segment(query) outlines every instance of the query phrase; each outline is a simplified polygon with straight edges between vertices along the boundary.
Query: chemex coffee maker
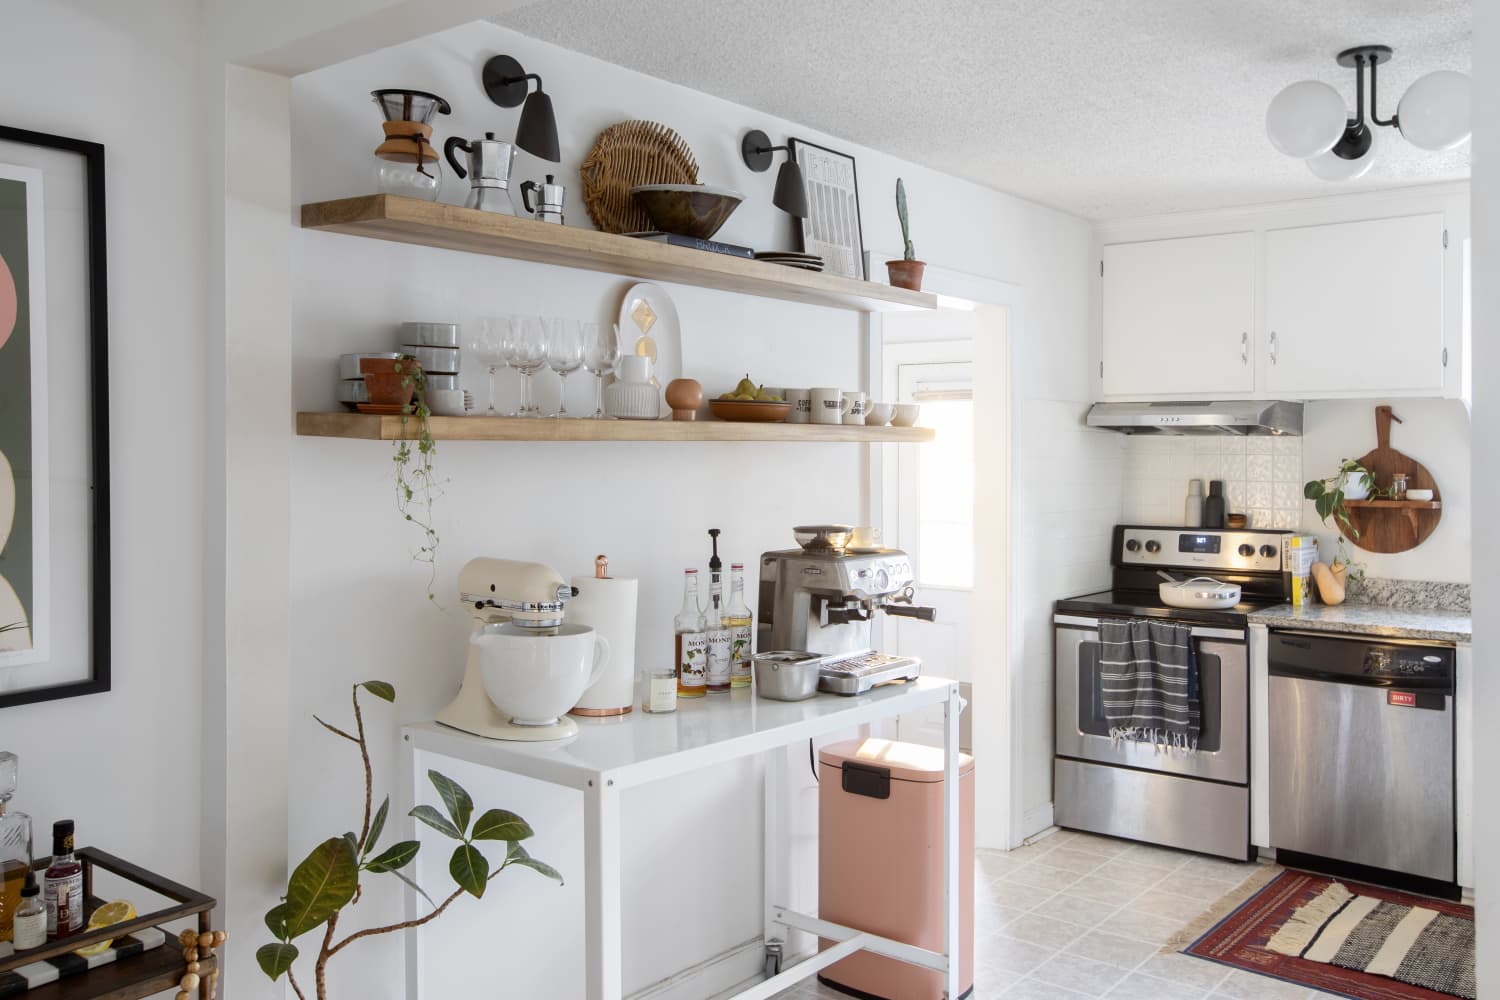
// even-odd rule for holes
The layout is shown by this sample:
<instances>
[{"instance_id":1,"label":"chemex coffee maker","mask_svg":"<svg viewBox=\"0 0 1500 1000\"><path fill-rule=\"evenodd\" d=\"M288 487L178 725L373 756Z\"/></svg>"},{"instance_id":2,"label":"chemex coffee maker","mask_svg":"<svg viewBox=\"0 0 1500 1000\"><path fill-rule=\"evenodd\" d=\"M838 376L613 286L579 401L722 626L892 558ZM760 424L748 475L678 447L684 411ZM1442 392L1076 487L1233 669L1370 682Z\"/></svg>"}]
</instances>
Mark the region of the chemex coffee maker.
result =
<instances>
[{"instance_id":1,"label":"chemex coffee maker","mask_svg":"<svg viewBox=\"0 0 1500 1000\"><path fill-rule=\"evenodd\" d=\"M463 683L457 698L437 715L437 722L484 738L529 741L565 739L577 733L577 725L567 714L591 686L602 677L610 659L610 644L590 626L565 622L565 609L578 591L550 567L538 563L476 557L461 569L458 580L462 603L469 608L474 619Z\"/></svg>"},{"instance_id":2,"label":"chemex coffee maker","mask_svg":"<svg viewBox=\"0 0 1500 1000\"><path fill-rule=\"evenodd\" d=\"M792 529L801 548L763 553L761 558L757 650L807 651L823 656L819 689L840 694L860 694L877 684L912 678L920 673L920 660L875 652L871 626L875 613L933 621L936 609L913 605L915 576L909 555L895 548L849 548L855 529L844 525L808 525Z\"/></svg>"},{"instance_id":3,"label":"chemex coffee maker","mask_svg":"<svg viewBox=\"0 0 1500 1000\"><path fill-rule=\"evenodd\" d=\"M385 139L374 151L377 189L382 193L436 200L440 188L441 176L438 153L432 144L432 120L436 114L451 114L451 108L446 100L432 93L401 88L389 88L371 91L371 97L380 108L385 119L382 125Z\"/></svg>"}]
</instances>

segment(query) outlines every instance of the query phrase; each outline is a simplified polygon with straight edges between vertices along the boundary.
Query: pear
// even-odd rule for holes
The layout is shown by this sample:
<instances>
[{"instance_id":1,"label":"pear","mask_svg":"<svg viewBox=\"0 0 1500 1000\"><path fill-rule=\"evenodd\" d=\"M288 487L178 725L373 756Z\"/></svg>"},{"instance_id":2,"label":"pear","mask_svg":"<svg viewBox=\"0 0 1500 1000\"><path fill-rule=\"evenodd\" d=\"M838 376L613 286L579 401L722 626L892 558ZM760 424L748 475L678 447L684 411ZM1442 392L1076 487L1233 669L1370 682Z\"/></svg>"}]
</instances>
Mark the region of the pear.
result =
<instances>
[{"instance_id":1,"label":"pear","mask_svg":"<svg viewBox=\"0 0 1500 1000\"><path fill-rule=\"evenodd\" d=\"M755 384L749 377L748 374L738 382L734 390L735 395L749 395L753 398L757 388Z\"/></svg>"}]
</instances>

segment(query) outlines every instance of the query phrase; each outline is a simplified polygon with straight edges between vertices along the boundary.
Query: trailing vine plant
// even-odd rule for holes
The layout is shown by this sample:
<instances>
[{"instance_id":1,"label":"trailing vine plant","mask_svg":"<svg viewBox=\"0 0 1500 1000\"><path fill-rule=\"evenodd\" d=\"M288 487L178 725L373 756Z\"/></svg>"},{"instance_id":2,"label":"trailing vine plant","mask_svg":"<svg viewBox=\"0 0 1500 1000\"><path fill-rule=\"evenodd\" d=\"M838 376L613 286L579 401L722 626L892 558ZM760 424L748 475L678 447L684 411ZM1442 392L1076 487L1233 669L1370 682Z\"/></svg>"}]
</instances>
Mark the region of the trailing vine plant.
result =
<instances>
[{"instance_id":1,"label":"trailing vine plant","mask_svg":"<svg viewBox=\"0 0 1500 1000\"><path fill-rule=\"evenodd\" d=\"M416 840L397 842L376 854L390 804L388 795L372 815L373 775L359 697L360 689L393 704L395 687L385 681L366 681L352 686L354 733L314 717L326 730L358 745L364 772L364 806L360 832L331 837L317 846L292 872L280 901L265 914L265 923L275 940L257 950L256 959L265 974L275 982L284 973L299 1000L308 1000L292 969L301 952L294 940L322 926L324 930L313 968L313 986L318 1000L328 1000L327 967L330 959L357 940L420 926L439 918L464 892L481 899L490 881L509 867L524 867L562 883L561 875L549 865L530 856L521 843L534 833L522 817L503 809L489 809L475 820L473 800L460 785L433 769L427 773L442 802L444 812L430 805L418 805L408 814L457 842L448 867L456 887L438 904L402 871L416 858L420 845ZM338 925L345 909L360 902L365 874L393 874L426 899L431 909L425 916L387 925L367 928L338 937ZM505 858L495 867L475 843L487 841L505 844Z\"/></svg>"},{"instance_id":2,"label":"trailing vine plant","mask_svg":"<svg viewBox=\"0 0 1500 1000\"><path fill-rule=\"evenodd\" d=\"M413 358L403 356L396 364L396 371L402 375L402 387L412 389L411 399L401 410L401 437L396 441L393 458L398 511L406 521L417 527L423 535L421 544L413 556L414 560L429 565L428 599L435 603L436 558L439 540L433 521L433 502L443 491L434 474L435 443L429 428L430 411L426 398L426 375ZM415 436L409 434L409 424L414 417L417 426Z\"/></svg>"}]
</instances>

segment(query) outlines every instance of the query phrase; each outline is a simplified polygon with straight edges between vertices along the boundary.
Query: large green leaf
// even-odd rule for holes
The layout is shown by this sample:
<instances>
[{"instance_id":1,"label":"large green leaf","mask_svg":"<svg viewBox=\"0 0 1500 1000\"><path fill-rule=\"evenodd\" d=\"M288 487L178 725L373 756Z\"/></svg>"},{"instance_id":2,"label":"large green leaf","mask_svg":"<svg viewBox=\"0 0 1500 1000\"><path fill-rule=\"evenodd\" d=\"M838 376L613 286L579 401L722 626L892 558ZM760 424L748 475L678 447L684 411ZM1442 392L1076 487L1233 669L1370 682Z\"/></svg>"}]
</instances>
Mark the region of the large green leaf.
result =
<instances>
[{"instance_id":1,"label":"large green leaf","mask_svg":"<svg viewBox=\"0 0 1500 1000\"><path fill-rule=\"evenodd\" d=\"M264 920L267 927L276 938L281 941L287 940L286 925L286 908L285 903L279 903L266 912Z\"/></svg>"},{"instance_id":2,"label":"large green leaf","mask_svg":"<svg viewBox=\"0 0 1500 1000\"><path fill-rule=\"evenodd\" d=\"M399 842L366 863L367 870L377 873L391 872L406 866L417 855L420 844L416 841Z\"/></svg>"},{"instance_id":3,"label":"large green leaf","mask_svg":"<svg viewBox=\"0 0 1500 1000\"><path fill-rule=\"evenodd\" d=\"M459 886L477 898L482 897L487 884L489 872L489 863L485 856L476 848L469 844L461 844L455 850L450 862L450 874Z\"/></svg>"},{"instance_id":4,"label":"large green leaf","mask_svg":"<svg viewBox=\"0 0 1500 1000\"><path fill-rule=\"evenodd\" d=\"M1325 491L1324 483L1319 480L1314 480L1306 483L1304 487L1304 498L1314 500L1323 495Z\"/></svg>"},{"instance_id":5,"label":"large green leaf","mask_svg":"<svg viewBox=\"0 0 1500 1000\"><path fill-rule=\"evenodd\" d=\"M563 884L563 878L559 872L551 866L537 859L529 857L524 857L511 860L510 864L526 867Z\"/></svg>"},{"instance_id":6,"label":"large green leaf","mask_svg":"<svg viewBox=\"0 0 1500 1000\"><path fill-rule=\"evenodd\" d=\"M378 808L371 822L363 847L365 857L373 850L383 829L387 816L389 805L389 796L387 795Z\"/></svg>"},{"instance_id":7,"label":"large green leaf","mask_svg":"<svg viewBox=\"0 0 1500 1000\"><path fill-rule=\"evenodd\" d=\"M388 702L394 702L395 696L395 689L393 685L384 681L366 681L359 685L374 695Z\"/></svg>"},{"instance_id":8,"label":"large green leaf","mask_svg":"<svg viewBox=\"0 0 1500 1000\"><path fill-rule=\"evenodd\" d=\"M392 874L405 883L424 898L430 906L436 908L436 904L428 894L412 879L398 870L393 870L388 874Z\"/></svg>"},{"instance_id":9,"label":"large green leaf","mask_svg":"<svg viewBox=\"0 0 1500 1000\"><path fill-rule=\"evenodd\" d=\"M357 889L358 875L356 859L349 841L343 837L333 837L316 847L294 871L288 883L285 907L287 939L295 938L318 926L351 901Z\"/></svg>"},{"instance_id":10,"label":"large green leaf","mask_svg":"<svg viewBox=\"0 0 1500 1000\"><path fill-rule=\"evenodd\" d=\"M473 803L468 793L453 780L434 770L429 770L428 776L440 796L449 815L461 836L467 831L473 808Z\"/></svg>"},{"instance_id":11,"label":"large green leaf","mask_svg":"<svg viewBox=\"0 0 1500 1000\"><path fill-rule=\"evenodd\" d=\"M298 956L298 948L288 943L274 943L263 946L256 951L256 959L265 974L274 981L287 971Z\"/></svg>"},{"instance_id":12,"label":"large green leaf","mask_svg":"<svg viewBox=\"0 0 1500 1000\"><path fill-rule=\"evenodd\" d=\"M423 822L447 836L456 840L463 840L463 834L444 816L435 807L424 804L415 807L409 815Z\"/></svg>"},{"instance_id":13,"label":"large green leaf","mask_svg":"<svg viewBox=\"0 0 1500 1000\"><path fill-rule=\"evenodd\" d=\"M530 838L533 834L533 830L525 820L510 811L499 809L491 809L482 814L475 823L471 835L473 840L486 840L515 842Z\"/></svg>"}]
</instances>

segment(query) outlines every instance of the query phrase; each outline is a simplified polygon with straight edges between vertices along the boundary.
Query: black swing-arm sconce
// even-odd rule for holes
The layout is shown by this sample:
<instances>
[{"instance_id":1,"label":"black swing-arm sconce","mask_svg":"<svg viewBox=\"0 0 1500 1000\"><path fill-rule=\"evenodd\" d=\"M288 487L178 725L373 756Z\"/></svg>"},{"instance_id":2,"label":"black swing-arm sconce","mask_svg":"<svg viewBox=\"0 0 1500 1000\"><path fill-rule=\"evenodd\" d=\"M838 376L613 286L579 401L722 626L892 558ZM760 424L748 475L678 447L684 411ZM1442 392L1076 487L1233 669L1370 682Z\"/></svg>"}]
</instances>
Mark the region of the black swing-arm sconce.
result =
<instances>
[{"instance_id":1,"label":"black swing-arm sconce","mask_svg":"<svg viewBox=\"0 0 1500 1000\"><path fill-rule=\"evenodd\" d=\"M507 108L523 106L515 135L515 146L549 162L560 162L560 152L556 121L550 96L544 93L542 79L538 74L525 72L519 61L509 55L496 55L484 63L482 74L482 86L495 105ZM531 92L529 83L536 80L536 90Z\"/></svg>"},{"instance_id":2,"label":"black swing-arm sconce","mask_svg":"<svg viewBox=\"0 0 1500 1000\"><path fill-rule=\"evenodd\" d=\"M762 172L768 170L773 160L773 153L787 151L787 158L779 170L772 199L775 206L798 218L806 218L809 212L804 181L800 166L791 158L789 144L773 145L767 134L759 130L749 130L742 139L741 150L743 162L751 171Z\"/></svg>"}]
</instances>

